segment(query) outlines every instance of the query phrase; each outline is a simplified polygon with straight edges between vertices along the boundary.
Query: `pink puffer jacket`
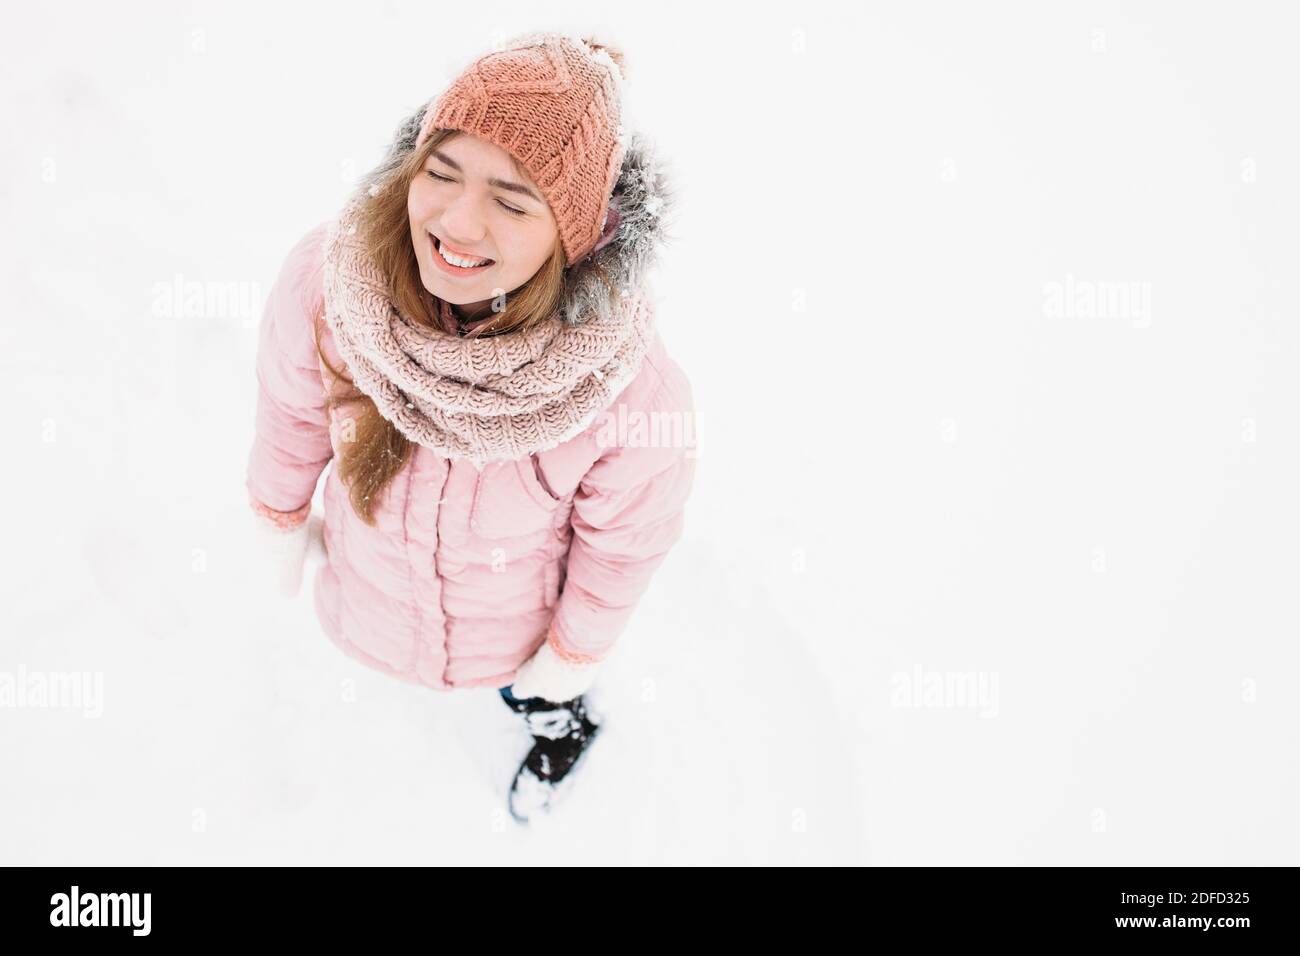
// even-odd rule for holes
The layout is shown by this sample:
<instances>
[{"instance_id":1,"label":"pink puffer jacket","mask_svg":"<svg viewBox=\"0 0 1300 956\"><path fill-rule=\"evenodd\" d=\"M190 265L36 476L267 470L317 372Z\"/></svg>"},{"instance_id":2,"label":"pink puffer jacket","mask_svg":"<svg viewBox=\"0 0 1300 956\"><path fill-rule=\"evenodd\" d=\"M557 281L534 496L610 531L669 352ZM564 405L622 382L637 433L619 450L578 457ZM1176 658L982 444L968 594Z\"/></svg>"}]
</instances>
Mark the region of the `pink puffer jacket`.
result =
<instances>
[{"instance_id":1,"label":"pink puffer jacket","mask_svg":"<svg viewBox=\"0 0 1300 956\"><path fill-rule=\"evenodd\" d=\"M518 461L489 463L481 473L469 462L446 459L418 444L408 465L387 486L372 528L355 514L334 468L329 469L324 492L325 545L329 556L314 581L316 611L328 636L345 652L380 671L439 690L512 684L516 670L546 639L567 660L603 660L610 652L657 568L683 531L684 506L695 477L695 441L602 443L597 437L598 420L565 444ZM313 320L323 298L322 223L293 247L266 303L259 339L256 432L248 463L247 488L253 501L280 513L308 508L318 479L340 448L338 422L348 410L326 411L324 380L313 340ZM693 436L691 384L656 335L642 368L606 412L612 416L679 422ZM335 350L327 322L322 324L322 346L334 367L346 367Z\"/></svg>"}]
</instances>

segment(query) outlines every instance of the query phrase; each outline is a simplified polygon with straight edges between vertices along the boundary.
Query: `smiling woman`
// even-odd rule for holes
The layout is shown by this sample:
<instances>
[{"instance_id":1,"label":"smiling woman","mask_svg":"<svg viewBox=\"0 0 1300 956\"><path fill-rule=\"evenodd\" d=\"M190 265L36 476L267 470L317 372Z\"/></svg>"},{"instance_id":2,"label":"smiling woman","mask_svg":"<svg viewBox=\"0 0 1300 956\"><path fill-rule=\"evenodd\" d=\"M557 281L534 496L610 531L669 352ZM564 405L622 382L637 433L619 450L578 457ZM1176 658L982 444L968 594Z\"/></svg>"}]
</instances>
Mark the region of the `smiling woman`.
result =
<instances>
[{"instance_id":1,"label":"smiling woman","mask_svg":"<svg viewBox=\"0 0 1300 956\"><path fill-rule=\"evenodd\" d=\"M681 535L695 468L694 441L608 443L604 420L692 414L692 387L659 338L645 280L665 237L671 191L647 141L620 125L621 64L600 44L563 34L531 34L477 60L450 88L402 124L386 159L363 180L338 215L310 232L293 250L268 301L258 353L259 418L246 481L254 511L275 543L268 547L299 570L282 575L292 593L316 519L310 514L313 488L329 460L321 538L325 560L316 580L316 609L326 634L348 655L396 677L439 690L491 686L523 717L536 742L512 783L510 808L524 817L566 777L596 733L582 700L661 562Z\"/></svg>"}]
</instances>

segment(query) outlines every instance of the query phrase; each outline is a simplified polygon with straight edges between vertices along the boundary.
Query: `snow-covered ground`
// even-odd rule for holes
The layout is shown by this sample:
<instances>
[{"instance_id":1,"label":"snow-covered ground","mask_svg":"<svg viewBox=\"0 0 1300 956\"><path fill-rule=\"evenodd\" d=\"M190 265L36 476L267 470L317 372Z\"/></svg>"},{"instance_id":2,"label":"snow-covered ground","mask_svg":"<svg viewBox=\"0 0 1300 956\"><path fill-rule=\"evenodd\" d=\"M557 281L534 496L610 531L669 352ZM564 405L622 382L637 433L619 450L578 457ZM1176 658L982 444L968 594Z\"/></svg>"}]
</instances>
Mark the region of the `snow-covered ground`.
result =
<instances>
[{"instance_id":1,"label":"snow-covered ground","mask_svg":"<svg viewBox=\"0 0 1300 956\"><path fill-rule=\"evenodd\" d=\"M465 10L417 4L167 4L26 6L0 38L0 288L7 542L0 583L0 863L841 863L1252 864L1297 862L1300 725L1296 693L1300 508L1297 250L1300 148L1290 102L1298 77L1282 6L1226 18L1172 4L1093 4L1067 14L1031 4L877 9L825 3L611 10L607 4L481 4ZM702 454L685 538L663 566L591 698L606 724L562 807L527 831L509 820L504 792L529 740L492 690L438 694L389 679L343 657L318 630L308 583L294 601L276 598L247 534L243 478L256 398L252 367L261 301L293 241L333 211L405 117L475 54L512 34L544 26L594 32L626 48L631 118L671 161L683 200L676 241L655 284L664 339L695 382ZM55 675L90 693L83 706L40 707L11 696L14 684ZM191 286L229 300L188 304Z\"/></svg>"}]
</instances>

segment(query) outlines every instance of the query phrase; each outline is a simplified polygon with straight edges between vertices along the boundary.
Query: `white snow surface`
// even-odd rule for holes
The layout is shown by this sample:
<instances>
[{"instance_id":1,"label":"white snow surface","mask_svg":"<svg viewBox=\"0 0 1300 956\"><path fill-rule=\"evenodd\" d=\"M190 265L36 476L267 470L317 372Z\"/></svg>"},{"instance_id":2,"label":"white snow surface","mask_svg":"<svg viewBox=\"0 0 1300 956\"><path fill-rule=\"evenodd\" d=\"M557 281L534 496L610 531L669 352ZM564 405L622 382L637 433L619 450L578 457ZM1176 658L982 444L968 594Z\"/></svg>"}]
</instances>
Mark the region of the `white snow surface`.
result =
<instances>
[{"instance_id":1,"label":"white snow surface","mask_svg":"<svg viewBox=\"0 0 1300 956\"><path fill-rule=\"evenodd\" d=\"M591 695L603 732L545 826L520 828L508 816L505 790L530 740L493 689L436 693L366 670L327 642L311 609L312 563L297 598L280 599L250 534L243 482L257 389L252 370L261 304L289 247L339 206L402 118L494 40L539 25L530 4L459 9L454 32L429 4L156 4L23 6L0 38L0 276L7 530L0 589L0 864L468 863L815 864L1279 864L1296 862L1300 548L1296 265L1300 154L1288 96L1298 85L1289 31L1172 4L1069 13L1019 4L1009 21L957 3L927 10L818 3L689 10L691 19L567 4L561 24L624 38L630 125L649 130L672 166L683 209L655 284L659 328L695 386L701 459L684 538L664 563ZM1050 291L1109 281L1138 283L1133 315L1055 314ZM14 681L81 678L95 706L38 707L13 697ZM817 256L783 262L778 237Z\"/></svg>"}]
</instances>

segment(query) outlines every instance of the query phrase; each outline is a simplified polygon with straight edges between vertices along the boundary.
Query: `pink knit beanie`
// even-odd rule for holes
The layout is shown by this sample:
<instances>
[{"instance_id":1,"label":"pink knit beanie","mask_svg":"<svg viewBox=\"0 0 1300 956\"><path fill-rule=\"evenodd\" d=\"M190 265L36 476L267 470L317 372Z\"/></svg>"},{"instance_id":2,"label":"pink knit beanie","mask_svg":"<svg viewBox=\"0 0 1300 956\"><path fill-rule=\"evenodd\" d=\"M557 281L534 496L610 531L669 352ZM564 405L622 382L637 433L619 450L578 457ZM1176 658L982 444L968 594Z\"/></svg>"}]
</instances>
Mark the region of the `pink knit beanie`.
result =
<instances>
[{"instance_id":1,"label":"pink knit beanie","mask_svg":"<svg viewBox=\"0 0 1300 956\"><path fill-rule=\"evenodd\" d=\"M467 132L506 150L524 166L540 189L555 216L568 266L577 263L606 241L617 224L617 210L611 207L612 193L620 171L625 150L620 97L622 78L619 54L589 39L555 32L535 32L515 37L501 48L474 61L448 88L428 105L416 141L417 149L435 129L446 128Z\"/></svg>"}]
</instances>

